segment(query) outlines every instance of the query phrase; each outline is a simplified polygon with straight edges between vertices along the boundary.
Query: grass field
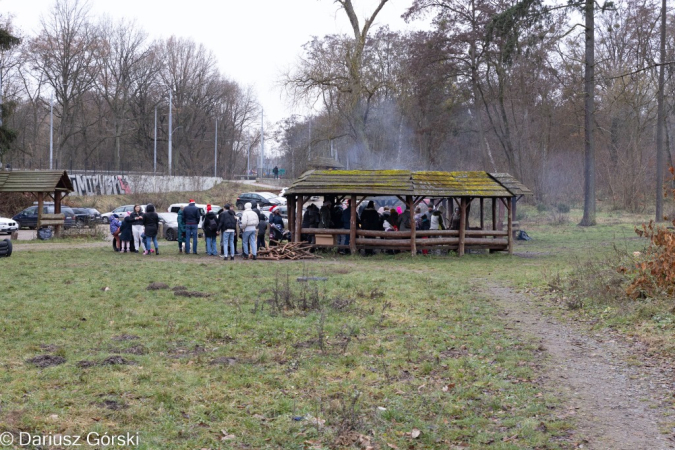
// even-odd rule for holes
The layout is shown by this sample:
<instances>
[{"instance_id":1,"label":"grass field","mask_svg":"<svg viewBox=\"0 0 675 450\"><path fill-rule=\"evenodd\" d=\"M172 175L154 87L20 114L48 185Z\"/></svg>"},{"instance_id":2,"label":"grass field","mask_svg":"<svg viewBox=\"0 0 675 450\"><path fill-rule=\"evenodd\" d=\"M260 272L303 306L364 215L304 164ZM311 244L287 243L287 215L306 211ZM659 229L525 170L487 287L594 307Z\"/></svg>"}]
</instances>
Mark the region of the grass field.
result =
<instances>
[{"instance_id":1,"label":"grass field","mask_svg":"<svg viewBox=\"0 0 675 450\"><path fill-rule=\"evenodd\" d=\"M543 356L535 343L514 336L486 293L485 281L517 288L543 288L554 280L568 280L588 258L609 258L617 247L629 253L646 245L632 232L636 217L605 217L598 227L582 229L570 224L553 226L533 221L525 228L535 240L515 246L517 255L468 255L464 257L419 257L378 255L372 258L325 256L324 260L302 263L226 262L213 258L178 255L175 245L162 242L162 257L114 254L108 246L51 250L30 246L1 261L0 285L0 432L66 435L138 433L141 449L264 448L444 448L547 449L572 447L567 437L571 424L558 413L558 401L542 393L535 371ZM305 275L328 277L326 282L297 283L296 277ZM601 308L588 300L582 314L602 314Z\"/></svg>"}]
</instances>

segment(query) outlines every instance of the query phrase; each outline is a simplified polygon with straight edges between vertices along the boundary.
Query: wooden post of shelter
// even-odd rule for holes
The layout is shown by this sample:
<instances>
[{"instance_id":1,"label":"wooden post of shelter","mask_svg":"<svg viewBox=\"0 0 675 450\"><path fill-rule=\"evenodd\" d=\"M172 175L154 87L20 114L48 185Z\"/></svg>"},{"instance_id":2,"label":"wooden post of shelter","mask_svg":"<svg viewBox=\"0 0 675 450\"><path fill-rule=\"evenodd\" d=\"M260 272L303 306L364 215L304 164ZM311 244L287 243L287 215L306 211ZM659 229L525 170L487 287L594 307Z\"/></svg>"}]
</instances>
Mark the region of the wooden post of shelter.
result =
<instances>
[{"instance_id":1,"label":"wooden post of shelter","mask_svg":"<svg viewBox=\"0 0 675 450\"><path fill-rule=\"evenodd\" d=\"M484 199L482 196L479 200L480 204L480 229L483 230L484 230Z\"/></svg>"},{"instance_id":2,"label":"wooden post of shelter","mask_svg":"<svg viewBox=\"0 0 675 450\"><path fill-rule=\"evenodd\" d=\"M350 253L353 255L357 254L356 238L357 224L357 207L356 202L357 200L356 195L351 195L350 200L350 238L349 242L350 248Z\"/></svg>"},{"instance_id":3,"label":"wooden post of shelter","mask_svg":"<svg viewBox=\"0 0 675 450\"><path fill-rule=\"evenodd\" d=\"M507 204L508 226L508 251L511 256L513 253L513 216L512 212L514 203L512 203L511 199L507 199L506 204Z\"/></svg>"},{"instance_id":4,"label":"wooden post of shelter","mask_svg":"<svg viewBox=\"0 0 675 450\"><path fill-rule=\"evenodd\" d=\"M465 241L466 221L466 217L467 203L466 198L462 197L460 201L460 228L459 233L458 252L458 256L463 256L465 253Z\"/></svg>"},{"instance_id":5,"label":"wooden post of shelter","mask_svg":"<svg viewBox=\"0 0 675 450\"><path fill-rule=\"evenodd\" d=\"M495 231L497 230L497 198L494 197L490 200L492 200L492 230Z\"/></svg>"},{"instance_id":6,"label":"wooden post of shelter","mask_svg":"<svg viewBox=\"0 0 675 450\"><path fill-rule=\"evenodd\" d=\"M294 242L298 242L297 236L295 231L296 229L296 223L295 219L296 213L295 208L296 196L290 196L287 201L288 205L287 204L288 220L288 228L292 235L291 239L293 243Z\"/></svg>"},{"instance_id":7,"label":"wooden post of shelter","mask_svg":"<svg viewBox=\"0 0 675 450\"><path fill-rule=\"evenodd\" d=\"M37 218L36 231L40 232L39 231L42 225L43 218L44 194L43 192L38 192L37 194L38 204L37 209L37 213L38 217Z\"/></svg>"},{"instance_id":8,"label":"wooden post of shelter","mask_svg":"<svg viewBox=\"0 0 675 450\"><path fill-rule=\"evenodd\" d=\"M406 203L410 217L410 227L411 235L410 239L411 245L411 255L415 257L417 253L416 244L416 229L414 217L414 202L413 197L409 195L406 198Z\"/></svg>"},{"instance_id":9,"label":"wooden post of shelter","mask_svg":"<svg viewBox=\"0 0 675 450\"><path fill-rule=\"evenodd\" d=\"M61 194L59 191L55 191L54 194L54 214L61 214ZM62 225L56 225L55 228L55 235L57 238L62 236L61 235L63 227Z\"/></svg>"},{"instance_id":10,"label":"wooden post of shelter","mask_svg":"<svg viewBox=\"0 0 675 450\"><path fill-rule=\"evenodd\" d=\"M297 236L297 240L294 242L301 242L302 216L302 209L304 205L304 195L297 195L295 204L296 210L295 219L295 235Z\"/></svg>"}]
</instances>

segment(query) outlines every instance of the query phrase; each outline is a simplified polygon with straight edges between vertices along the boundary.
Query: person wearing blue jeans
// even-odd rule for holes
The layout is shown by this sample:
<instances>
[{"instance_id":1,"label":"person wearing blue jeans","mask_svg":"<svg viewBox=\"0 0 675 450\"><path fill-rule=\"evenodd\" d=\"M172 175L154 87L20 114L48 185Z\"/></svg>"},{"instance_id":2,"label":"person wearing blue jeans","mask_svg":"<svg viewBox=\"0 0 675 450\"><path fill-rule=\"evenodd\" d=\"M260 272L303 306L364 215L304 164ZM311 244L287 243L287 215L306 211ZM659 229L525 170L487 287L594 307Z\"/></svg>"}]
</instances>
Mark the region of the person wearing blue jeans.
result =
<instances>
[{"instance_id":1,"label":"person wearing blue jeans","mask_svg":"<svg viewBox=\"0 0 675 450\"><path fill-rule=\"evenodd\" d=\"M192 250L193 254L197 254L198 229L198 225L201 217L199 209L196 206L194 200L191 199L188 206L185 207L183 211L183 219L185 223L186 234L185 253L189 255L192 241Z\"/></svg>"},{"instance_id":2,"label":"person wearing blue jeans","mask_svg":"<svg viewBox=\"0 0 675 450\"><path fill-rule=\"evenodd\" d=\"M256 232L259 221L258 214L252 210L251 203L245 203L245 210L242 214L241 221L241 226L244 230L243 235L243 251L247 258L257 260L256 237Z\"/></svg>"},{"instance_id":3,"label":"person wearing blue jeans","mask_svg":"<svg viewBox=\"0 0 675 450\"><path fill-rule=\"evenodd\" d=\"M226 260L229 258L234 261L234 254L235 250L234 239L237 227L237 220L236 216L232 210L230 204L224 205L224 209L220 215L218 221L218 228L221 234L221 247L223 247L223 259Z\"/></svg>"}]
</instances>

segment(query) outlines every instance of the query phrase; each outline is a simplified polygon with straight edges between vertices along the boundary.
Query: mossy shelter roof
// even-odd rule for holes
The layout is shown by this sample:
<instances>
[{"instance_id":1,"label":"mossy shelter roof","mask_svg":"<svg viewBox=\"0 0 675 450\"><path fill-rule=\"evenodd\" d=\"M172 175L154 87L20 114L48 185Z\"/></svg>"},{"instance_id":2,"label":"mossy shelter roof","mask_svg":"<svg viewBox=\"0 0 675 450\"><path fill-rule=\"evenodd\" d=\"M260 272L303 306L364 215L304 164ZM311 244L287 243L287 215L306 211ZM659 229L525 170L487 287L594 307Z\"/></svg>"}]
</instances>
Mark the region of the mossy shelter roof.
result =
<instances>
[{"instance_id":1,"label":"mossy shelter roof","mask_svg":"<svg viewBox=\"0 0 675 450\"><path fill-rule=\"evenodd\" d=\"M513 191L489 173L480 171L455 172L391 170L311 170L302 174L287 191L285 195L330 195L345 194L375 196L406 195L430 197L513 197L520 194ZM507 174L501 174L514 186L518 185L530 192L514 178Z\"/></svg>"},{"instance_id":2,"label":"mossy shelter roof","mask_svg":"<svg viewBox=\"0 0 675 450\"><path fill-rule=\"evenodd\" d=\"M54 192L58 191L65 192L72 192L74 189L70 179L65 171L0 171L0 192Z\"/></svg>"}]
</instances>

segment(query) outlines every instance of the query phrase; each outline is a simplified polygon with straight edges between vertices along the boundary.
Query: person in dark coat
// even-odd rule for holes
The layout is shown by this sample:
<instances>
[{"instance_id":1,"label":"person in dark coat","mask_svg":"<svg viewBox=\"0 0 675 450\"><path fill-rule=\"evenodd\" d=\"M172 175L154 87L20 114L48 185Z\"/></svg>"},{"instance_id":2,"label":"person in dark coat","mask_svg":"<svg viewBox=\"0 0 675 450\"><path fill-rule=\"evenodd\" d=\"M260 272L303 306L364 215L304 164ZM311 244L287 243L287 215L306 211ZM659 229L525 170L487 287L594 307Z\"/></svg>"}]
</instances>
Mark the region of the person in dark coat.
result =
<instances>
[{"instance_id":1,"label":"person in dark coat","mask_svg":"<svg viewBox=\"0 0 675 450\"><path fill-rule=\"evenodd\" d=\"M185 222L186 234L185 253L189 255L191 248L191 243L193 254L197 254L198 231L198 227L201 217L199 209L195 206L195 201L191 199L188 206L185 207L183 211L183 218Z\"/></svg>"},{"instance_id":2,"label":"person in dark coat","mask_svg":"<svg viewBox=\"0 0 675 450\"><path fill-rule=\"evenodd\" d=\"M275 208L272 212L269 220L270 228L270 239L274 239L275 241L279 242L283 239L284 235L284 226L283 219L278 208Z\"/></svg>"},{"instance_id":3,"label":"person in dark coat","mask_svg":"<svg viewBox=\"0 0 675 450\"><path fill-rule=\"evenodd\" d=\"M133 239L132 228L133 220L130 215L129 211L121 222L120 231L120 235L121 247L120 251L127 253L130 241Z\"/></svg>"},{"instance_id":4,"label":"person in dark coat","mask_svg":"<svg viewBox=\"0 0 675 450\"><path fill-rule=\"evenodd\" d=\"M218 256L217 246L218 224L218 219L210 204L207 204L206 209L207 213L206 213L202 227L206 243L206 252L208 256Z\"/></svg>"},{"instance_id":5,"label":"person in dark coat","mask_svg":"<svg viewBox=\"0 0 675 450\"><path fill-rule=\"evenodd\" d=\"M382 229L381 224L380 217L375 209L373 201L369 201L366 207L361 214L360 220L362 229L367 230L378 231ZM365 255L368 256L373 255L374 253L373 249L365 249Z\"/></svg>"},{"instance_id":6,"label":"person in dark coat","mask_svg":"<svg viewBox=\"0 0 675 450\"><path fill-rule=\"evenodd\" d=\"M154 252L157 256L159 254L158 247L157 236L159 228L159 217L155 210L154 205L148 204L142 220L145 228L146 243L144 255L148 255L152 252L151 247L151 243L154 243Z\"/></svg>"},{"instance_id":7,"label":"person in dark coat","mask_svg":"<svg viewBox=\"0 0 675 450\"><path fill-rule=\"evenodd\" d=\"M314 204L310 204L307 208L303 216L302 223L302 228L318 228L319 223L320 219L319 211L318 207ZM301 240L311 243L315 243L315 236L312 234L305 234L301 236Z\"/></svg>"},{"instance_id":8,"label":"person in dark coat","mask_svg":"<svg viewBox=\"0 0 675 450\"><path fill-rule=\"evenodd\" d=\"M177 231L177 238L179 253L183 253L183 246L186 240L185 237L186 230L185 229L185 224L183 215L183 211L184 207L181 207L177 214L177 222L178 226Z\"/></svg>"},{"instance_id":9,"label":"person in dark coat","mask_svg":"<svg viewBox=\"0 0 675 450\"><path fill-rule=\"evenodd\" d=\"M332 217L332 210L330 201L324 201L323 205L319 212L320 221L319 222L318 228L324 228L328 229L333 228Z\"/></svg>"},{"instance_id":10,"label":"person in dark coat","mask_svg":"<svg viewBox=\"0 0 675 450\"><path fill-rule=\"evenodd\" d=\"M263 214L263 219L259 221L257 228L257 249L266 248L266 243L265 238L267 231L269 222L268 222L266 217ZM270 232L270 239L272 236Z\"/></svg>"},{"instance_id":11,"label":"person in dark coat","mask_svg":"<svg viewBox=\"0 0 675 450\"><path fill-rule=\"evenodd\" d=\"M220 214L218 223L219 227L219 231L221 234L221 247L223 247L223 260L231 259L229 260L234 260L238 220L235 214L232 210L230 204L226 204L221 214Z\"/></svg>"},{"instance_id":12,"label":"person in dark coat","mask_svg":"<svg viewBox=\"0 0 675 450\"><path fill-rule=\"evenodd\" d=\"M265 219L267 219L266 218L258 207L258 205L256 201L252 201L251 203L251 207L252 209L258 216L259 221Z\"/></svg>"}]
</instances>

